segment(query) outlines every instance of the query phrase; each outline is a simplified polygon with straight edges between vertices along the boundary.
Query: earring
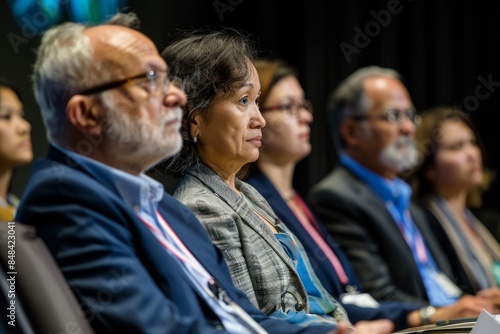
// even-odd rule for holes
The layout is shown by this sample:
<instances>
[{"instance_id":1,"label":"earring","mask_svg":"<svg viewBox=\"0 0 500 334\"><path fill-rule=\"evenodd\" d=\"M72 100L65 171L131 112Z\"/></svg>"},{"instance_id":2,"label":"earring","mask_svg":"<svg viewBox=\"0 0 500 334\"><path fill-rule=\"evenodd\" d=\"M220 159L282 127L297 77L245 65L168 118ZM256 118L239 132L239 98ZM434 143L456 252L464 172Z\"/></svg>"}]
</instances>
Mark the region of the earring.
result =
<instances>
[{"instance_id":1,"label":"earring","mask_svg":"<svg viewBox=\"0 0 500 334\"><path fill-rule=\"evenodd\" d=\"M196 143L197 143L197 136L194 136L193 138L193 142Z\"/></svg>"}]
</instances>

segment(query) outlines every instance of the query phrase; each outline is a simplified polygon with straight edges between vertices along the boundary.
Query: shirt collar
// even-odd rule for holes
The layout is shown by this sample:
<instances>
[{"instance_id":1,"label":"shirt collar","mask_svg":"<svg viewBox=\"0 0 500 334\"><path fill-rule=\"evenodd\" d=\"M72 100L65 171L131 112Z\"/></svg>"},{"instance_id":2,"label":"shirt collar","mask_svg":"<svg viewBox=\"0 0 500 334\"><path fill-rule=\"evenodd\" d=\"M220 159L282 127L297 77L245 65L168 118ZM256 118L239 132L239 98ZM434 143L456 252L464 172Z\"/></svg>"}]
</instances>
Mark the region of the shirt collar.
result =
<instances>
[{"instance_id":1,"label":"shirt collar","mask_svg":"<svg viewBox=\"0 0 500 334\"><path fill-rule=\"evenodd\" d=\"M409 206L412 193L411 187L401 179L397 177L392 180L381 176L363 166L343 152L340 157L340 162L364 182L381 197L384 202L392 202L401 212L408 208Z\"/></svg>"},{"instance_id":2,"label":"shirt collar","mask_svg":"<svg viewBox=\"0 0 500 334\"><path fill-rule=\"evenodd\" d=\"M128 173L77 153L63 148L59 146L53 145L58 149L62 151L74 160L81 165L111 182L117 187L120 197L132 207L137 212L145 212L152 214L149 208L157 209L159 201L164 197L164 188L162 184L143 173L138 176Z\"/></svg>"}]
</instances>

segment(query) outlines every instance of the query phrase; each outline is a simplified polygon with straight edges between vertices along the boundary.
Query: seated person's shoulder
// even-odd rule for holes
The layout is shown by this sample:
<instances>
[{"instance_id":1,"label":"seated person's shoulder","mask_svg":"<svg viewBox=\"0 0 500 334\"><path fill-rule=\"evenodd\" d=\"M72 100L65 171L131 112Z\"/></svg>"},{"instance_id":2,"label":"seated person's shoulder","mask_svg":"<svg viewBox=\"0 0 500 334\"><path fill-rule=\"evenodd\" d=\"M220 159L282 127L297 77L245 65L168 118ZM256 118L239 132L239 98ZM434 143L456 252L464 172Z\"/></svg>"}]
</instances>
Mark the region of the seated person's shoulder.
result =
<instances>
[{"instance_id":1,"label":"seated person's shoulder","mask_svg":"<svg viewBox=\"0 0 500 334\"><path fill-rule=\"evenodd\" d=\"M353 184L359 182L353 178L349 172L342 168L336 168L329 174L312 187L308 198L312 203L319 202L323 199L333 200L333 199L353 201L357 200L355 193L352 190Z\"/></svg>"},{"instance_id":2,"label":"seated person's shoulder","mask_svg":"<svg viewBox=\"0 0 500 334\"><path fill-rule=\"evenodd\" d=\"M207 201L207 198L214 196L212 191L208 187L203 184L197 179L188 175L183 177L176 189L173 196L181 202L189 207L192 205L197 205L195 204Z\"/></svg>"},{"instance_id":3,"label":"seated person's shoulder","mask_svg":"<svg viewBox=\"0 0 500 334\"><path fill-rule=\"evenodd\" d=\"M16 214L16 220L29 224L42 225L54 225L66 224L71 221L94 222L105 220L115 221L115 217L118 212L126 210L123 200L107 185L101 183L89 175L67 166L44 161L44 165L34 171L21 198L21 202Z\"/></svg>"}]
</instances>

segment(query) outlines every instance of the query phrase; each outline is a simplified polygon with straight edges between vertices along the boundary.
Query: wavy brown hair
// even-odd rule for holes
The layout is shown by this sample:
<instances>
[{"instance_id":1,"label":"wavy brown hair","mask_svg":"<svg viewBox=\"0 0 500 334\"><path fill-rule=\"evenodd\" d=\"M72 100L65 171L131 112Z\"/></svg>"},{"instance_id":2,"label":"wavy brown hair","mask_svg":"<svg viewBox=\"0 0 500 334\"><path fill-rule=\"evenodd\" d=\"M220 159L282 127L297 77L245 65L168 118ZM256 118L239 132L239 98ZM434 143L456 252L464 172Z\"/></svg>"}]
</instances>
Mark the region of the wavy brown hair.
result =
<instances>
[{"instance_id":1,"label":"wavy brown hair","mask_svg":"<svg viewBox=\"0 0 500 334\"><path fill-rule=\"evenodd\" d=\"M480 148L483 165L485 160L485 150L480 138L479 134L469 115L455 108L444 106L439 106L423 111L420 115L421 121L416 131L416 140L419 156L419 160L417 166L412 170L407 179L413 189L414 199L421 200L436 192L433 185L425 176L428 170L435 162L435 153L439 143L439 136L440 130L443 124L451 120L461 122L470 128L474 135L479 148ZM485 169L484 171L485 175L483 184L477 188L469 192L467 202L468 207L478 207L482 205L481 194L489 185L491 179L489 171Z\"/></svg>"}]
</instances>

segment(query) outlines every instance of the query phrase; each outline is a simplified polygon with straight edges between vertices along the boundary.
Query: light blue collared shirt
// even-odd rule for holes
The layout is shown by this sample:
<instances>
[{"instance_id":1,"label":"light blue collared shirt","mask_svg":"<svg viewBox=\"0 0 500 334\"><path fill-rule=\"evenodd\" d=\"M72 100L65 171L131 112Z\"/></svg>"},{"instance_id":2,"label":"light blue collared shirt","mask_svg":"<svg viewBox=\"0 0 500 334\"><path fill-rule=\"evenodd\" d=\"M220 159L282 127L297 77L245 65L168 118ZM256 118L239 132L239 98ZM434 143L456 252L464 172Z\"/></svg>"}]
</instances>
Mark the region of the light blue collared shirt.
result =
<instances>
[{"instance_id":1,"label":"light blue collared shirt","mask_svg":"<svg viewBox=\"0 0 500 334\"><path fill-rule=\"evenodd\" d=\"M440 280L442 276L421 234L409 213L412 191L410 186L405 182L399 178L392 180L384 178L361 165L346 154L341 154L340 158L340 162L357 176L371 188L385 204L391 215L394 219L408 244L418 268L424 284L431 305L440 307L449 305L455 302L459 297L450 293L441 285ZM420 238L425 254L424 258L418 255L417 242Z\"/></svg>"},{"instance_id":2,"label":"light blue collared shirt","mask_svg":"<svg viewBox=\"0 0 500 334\"><path fill-rule=\"evenodd\" d=\"M77 164L81 165L102 177L112 182L117 188L121 198L135 211L139 218L155 226L163 235L178 251L183 252L182 248L175 241L162 227L157 216L158 205L164 195L164 188L162 184L143 173L138 176L133 175L107 165L95 160L54 145L58 149L64 152L74 160ZM247 317L246 321L262 330L247 314L241 315L241 311L237 305L227 305L220 299L217 300L209 295L209 283L207 279L187 265L170 251L166 250L178 263L186 275L206 302L219 317L228 332L239 334L248 334L254 332L243 326L235 317L232 313L236 313L243 317ZM203 267L194 256L193 258L201 267Z\"/></svg>"}]
</instances>

